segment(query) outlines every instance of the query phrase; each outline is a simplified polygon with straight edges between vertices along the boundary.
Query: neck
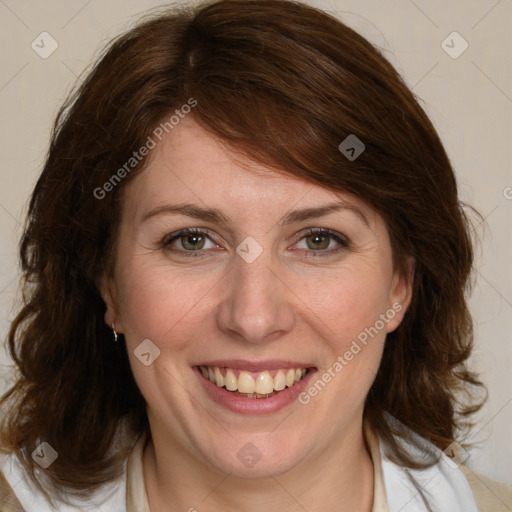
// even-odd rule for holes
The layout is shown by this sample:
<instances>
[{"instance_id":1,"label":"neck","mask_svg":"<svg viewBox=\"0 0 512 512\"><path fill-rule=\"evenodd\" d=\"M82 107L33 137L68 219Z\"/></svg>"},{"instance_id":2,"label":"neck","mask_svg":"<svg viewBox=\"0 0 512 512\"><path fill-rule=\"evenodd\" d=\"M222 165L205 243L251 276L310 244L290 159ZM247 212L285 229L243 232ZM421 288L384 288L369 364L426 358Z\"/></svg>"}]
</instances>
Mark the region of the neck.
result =
<instances>
[{"instance_id":1,"label":"neck","mask_svg":"<svg viewBox=\"0 0 512 512\"><path fill-rule=\"evenodd\" d=\"M374 473L372 460L363 438L362 427L360 422L357 428L344 431L339 437L336 448L330 448L329 452L307 457L287 472L262 478L242 478L232 473L224 474L210 468L172 441L156 438L156 446L151 438L144 451L143 460L144 479L151 512L164 512L170 509L191 511L207 509L211 511L240 510L247 512L261 512L262 508L269 512L313 512L318 511L327 512L352 511L371 512L373 500Z\"/></svg>"}]
</instances>

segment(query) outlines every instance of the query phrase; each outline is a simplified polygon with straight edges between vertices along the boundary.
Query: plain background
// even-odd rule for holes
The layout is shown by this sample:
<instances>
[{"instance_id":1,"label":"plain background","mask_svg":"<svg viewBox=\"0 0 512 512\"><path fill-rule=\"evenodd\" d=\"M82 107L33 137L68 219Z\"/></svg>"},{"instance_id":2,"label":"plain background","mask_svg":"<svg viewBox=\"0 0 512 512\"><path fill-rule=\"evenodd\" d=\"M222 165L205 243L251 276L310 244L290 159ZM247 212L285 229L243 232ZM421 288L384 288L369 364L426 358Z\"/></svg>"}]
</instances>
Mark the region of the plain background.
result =
<instances>
[{"instance_id":1,"label":"plain background","mask_svg":"<svg viewBox=\"0 0 512 512\"><path fill-rule=\"evenodd\" d=\"M478 256L475 288L470 303L475 322L476 348L471 363L489 388L490 399L479 417L471 440L477 443L465 464L492 478L512 485L512 382L510 365L512 361L512 229L512 150L512 75L510 66L512 51L512 2L508 0L413 0L310 0L310 4L322 7L361 33L380 48L400 72L434 122L457 172L461 199L475 206L486 220L476 229L482 241ZM42 168L52 122L67 93L107 40L133 25L139 13L164 3L147 0L72 0L0 0L0 35L2 58L0 73L1 148L0 169L0 335L3 343L14 312L18 281L17 248L28 197ZM56 51L45 60L30 47L33 41L39 42L41 32L47 32L59 43ZM1 376L0 391L5 390L9 376L7 355L0 349ZM458 58L452 58L465 46L464 39L469 46ZM452 57L441 47L444 40L450 49Z\"/></svg>"}]
</instances>

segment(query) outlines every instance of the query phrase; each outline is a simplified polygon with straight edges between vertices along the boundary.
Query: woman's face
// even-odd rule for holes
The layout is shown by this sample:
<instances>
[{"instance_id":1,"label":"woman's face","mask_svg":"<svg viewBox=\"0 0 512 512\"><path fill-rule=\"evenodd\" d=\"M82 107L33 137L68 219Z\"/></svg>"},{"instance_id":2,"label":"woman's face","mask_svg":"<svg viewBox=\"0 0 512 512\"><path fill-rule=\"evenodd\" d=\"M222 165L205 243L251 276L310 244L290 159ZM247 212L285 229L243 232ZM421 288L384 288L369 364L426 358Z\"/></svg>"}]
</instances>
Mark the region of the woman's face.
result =
<instances>
[{"instance_id":1,"label":"woman's face","mask_svg":"<svg viewBox=\"0 0 512 512\"><path fill-rule=\"evenodd\" d=\"M105 322L124 334L134 376L146 400L153 440L181 455L223 473L258 476L278 473L331 452L349 432L360 432L364 401L378 369L386 334L398 326L409 302L410 290L405 280L394 272L389 236L382 218L364 202L346 193L338 193L235 157L190 117L182 120L152 152L150 165L126 187L114 277L103 284L103 296L108 306ZM261 391L261 399L235 395L234 389L250 390ZM209 367L211 374L232 391L207 380L199 367ZM199 231L191 234L178 233L188 228ZM264 397L273 389L278 389L274 395Z\"/></svg>"}]
</instances>

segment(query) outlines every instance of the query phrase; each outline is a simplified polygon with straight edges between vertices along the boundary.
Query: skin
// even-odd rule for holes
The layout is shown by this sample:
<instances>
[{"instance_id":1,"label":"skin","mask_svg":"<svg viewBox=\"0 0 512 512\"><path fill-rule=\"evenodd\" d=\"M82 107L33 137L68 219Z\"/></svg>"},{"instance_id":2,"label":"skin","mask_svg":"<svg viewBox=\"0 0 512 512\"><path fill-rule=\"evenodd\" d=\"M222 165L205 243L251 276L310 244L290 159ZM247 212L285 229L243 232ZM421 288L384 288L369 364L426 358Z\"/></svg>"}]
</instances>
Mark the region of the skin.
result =
<instances>
[{"instance_id":1,"label":"skin","mask_svg":"<svg viewBox=\"0 0 512 512\"><path fill-rule=\"evenodd\" d=\"M105 323L124 333L134 377L146 400L152 437L143 454L144 480L152 512L168 510L219 510L270 511L331 511L348 510L371 511L373 499L373 466L362 432L363 404L378 369L387 333L398 327L410 302L412 269L407 277L394 272L388 231L380 215L360 199L345 193L338 193L261 166L235 154L188 116L152 152L149 166L126 186L114 274L101 282L102 295L107 305ZM291 359L310 363L322 376L348 348L357 335L372 325L397 302L403 308L306 406L296 401L278 412L257 416L234 413L218 405L205 392L191 369L198 362L222 358L261 359ZM160 214L142 222L144 214L160 205L184 203L220 209L229 220L229 224L174 214ZM368 223L348 208L287 225L278 223L290 210L322 206L337 201L357 207ZM190 237L178 238L166 249L161 240L182 229L195 227L209 230L201 251L192 251ZM160 356L149 366L142 365L133 352L144 339L150 339L160 350ZM235 250L247 236L254 238L264 250L256 260L247 264ZM257 464L247 468L235 455L249 441L263 454ZM306 228L327 228L349 239L347 248L328 235L319 239L305 232ZM188 257L177 254L188 249L201 257Z\"/></svg>"}]
</instances>

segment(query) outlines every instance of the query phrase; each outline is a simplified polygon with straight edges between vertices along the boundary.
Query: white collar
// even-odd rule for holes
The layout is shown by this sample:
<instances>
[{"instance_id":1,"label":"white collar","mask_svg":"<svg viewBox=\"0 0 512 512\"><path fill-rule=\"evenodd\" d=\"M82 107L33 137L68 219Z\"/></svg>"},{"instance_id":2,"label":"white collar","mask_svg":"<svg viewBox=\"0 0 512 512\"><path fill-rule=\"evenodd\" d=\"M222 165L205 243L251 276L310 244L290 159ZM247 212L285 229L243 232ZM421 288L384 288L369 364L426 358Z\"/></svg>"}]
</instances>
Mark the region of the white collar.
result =
<instances>
[{"instance_id":1,"label":"white collar","mask_svg":"<svg viewBox=\"0 0 512 512\"><path fill-rule=\"evenodd\" d=\"M417 444L412 444L396 437L397 441L414 457L421 460L425 453L429 452L435 455L437 462L432 466L426 469L418 470L405 468L391 461L386 454L384 444L380 441L381 464L389 512L436 512L440 511L461 512L479 512L471 488L462 471L454 461L432 443L412 432L400 422L388 415L392 422L410 434Z\"/></svg>"}]
</instances>

